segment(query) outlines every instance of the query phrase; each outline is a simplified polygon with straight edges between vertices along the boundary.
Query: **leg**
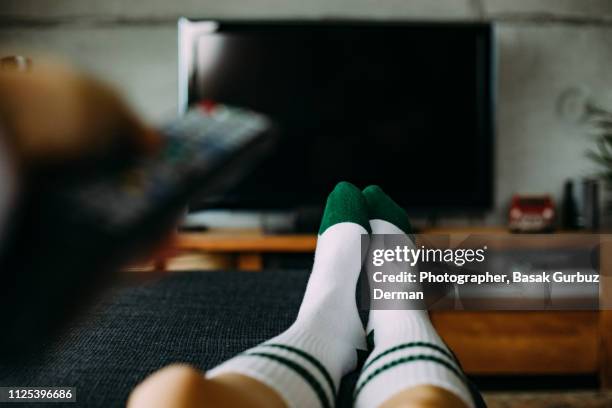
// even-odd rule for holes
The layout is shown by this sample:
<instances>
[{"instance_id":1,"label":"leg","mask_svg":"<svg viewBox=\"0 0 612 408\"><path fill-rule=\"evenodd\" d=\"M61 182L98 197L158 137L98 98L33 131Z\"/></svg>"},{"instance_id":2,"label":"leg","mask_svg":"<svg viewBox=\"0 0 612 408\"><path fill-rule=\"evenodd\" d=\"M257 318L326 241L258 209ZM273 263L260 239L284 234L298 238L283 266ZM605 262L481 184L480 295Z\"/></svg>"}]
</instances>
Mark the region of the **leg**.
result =
<instances>
[{"instance_id":1,"label":"leg","mask_svg":"<svg viewBox=\"0 0 612 408\"><path fill-rule=\"evenodd\" d=\"M368 240L369 225L365 199L356 187L348 183L339 183L328 197L317 241L314 264L296 321L283 333L247 351L211 370L207 375L210 379L225 374L240 374L259 380L278 392L286 403L293 407L332 407L335 403L337 390L342 376L355 368L357 361L357 348L365 349L365 334L355 302L355 289L365 254L361 251L362 239Z\"/></svg>"},{"instance_id":2,"label":"leg","mask_svg":"<svg viewBox=\"0 0 612 408\"><path fill-rule=\"evenodd\" d=\"M189 366L176 364L166 367L156 372L135 388L131 394L127 403L128 408L163 408L167 407L182 408L232 407L259 408L285 408L285 404L279 395L269 387L249 377L235 374L229 374L210 379L205 378L203 373Z\"/></svg>"},{"instance_id":3,"label":"leg","mask_svg":"<svg viewBox=\"0 0 612 408\"><path fill-rule=\"evenodd\" d=\"M440 338L430 321L428 313L424 305L405 300L392 304L393 309L376 309L374 303L369 315L368 328L368 338L373 340L374 348L363 368L354 392L356 408L367 407L474 407L475 403L471 396L469 383L458 362ZM406 213L378 187L372 186L365 189L363 193L366 198L372 232L370 251L393 249L397 247L414 247L414 238L410 236L411 228ZM418 281L413 283L403 283L391 289L415 293L422 290ZM395 263L391 261L386 272L395 274L394 267L398 271L413 272L409 263ZM368 257L365 267L370 279L377 270Z\"/></svg>"},{"instance_id":4,"label":"leg","mask_svg":"<svg viewBox=\"0 0 612 408\"><path fill-rule=\"evenodd\" d=\"M207 372L205 378L195 370L182 366L173 366L159 371L135 389L130 400L130 407L182 407L217 406L274 407L279 406L331 408L335 404L336 394L342 376L355 368L357 360L357 348L365 349L365 334L355 302L355 289L365 254L361 252L362 239L368 239L369 226L365 198L356 187L348 183L339 183L328 198L318 238L313 268L296 321L283 333L227 361Z\"/></svg>"}]
</instances>

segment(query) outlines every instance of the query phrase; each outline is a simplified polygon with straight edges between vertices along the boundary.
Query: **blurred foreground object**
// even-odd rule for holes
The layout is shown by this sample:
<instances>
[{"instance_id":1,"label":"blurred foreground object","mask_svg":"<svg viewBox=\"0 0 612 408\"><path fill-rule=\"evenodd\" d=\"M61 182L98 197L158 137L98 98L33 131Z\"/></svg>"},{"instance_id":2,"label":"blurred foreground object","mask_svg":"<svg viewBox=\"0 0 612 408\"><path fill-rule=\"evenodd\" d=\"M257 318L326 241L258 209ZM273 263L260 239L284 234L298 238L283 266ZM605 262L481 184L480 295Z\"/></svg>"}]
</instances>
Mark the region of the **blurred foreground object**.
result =
<instances>
[{"instance_id":1,"label":"blurred foreground object","mask_svg":"<svg viewBox=\"0 0 612 408\"><path fill-rule=\"evenodd\" d=\"M118 94L108 86L88 76L58 64L33 62L24 57L0 58L0 143L3 155L0 159L8 174L7 181L16 184L5 206L1 228L3 235L0 247L0 319L3 323L3 334L0 338L0 362L19 362L34 349L48 343L52 336L70 316L76 314L112 276L95 272L109 257L104 248L113 238L108 236L94 237L91 231L83 228L74 220L74 210L63 205L60 196L71 185L108 172L109 168L122 167L157 149L160 139L157 133L142 122L128 107ZM163 232L158 232L155 239L161 239Z\"/></svg>"},{"instance_id":2,"label":"blurred foreground object","mask_svg":"<svg viewBox=\"0 0 612 408\"><path fill-rule=\"evenodd\" d=\"M185 115L162 128L160 149L155 153L139 159L122 169L109 168L94 161L90 172L70 174L37 171L28 177L28 187L22 196L13 221L13 229L0 253L0 315L5 335L0 337L0 362L19 364L33 351L51 342L61 325L78 312L111 281L117 271L130 262L158 248L158 244L174 230L191 197L197 193L213 196L222 194L252 171L253 167L273 145L273 126L265 116L247 110L217 105L197 105Z\"/></svg>"}]
</instances>

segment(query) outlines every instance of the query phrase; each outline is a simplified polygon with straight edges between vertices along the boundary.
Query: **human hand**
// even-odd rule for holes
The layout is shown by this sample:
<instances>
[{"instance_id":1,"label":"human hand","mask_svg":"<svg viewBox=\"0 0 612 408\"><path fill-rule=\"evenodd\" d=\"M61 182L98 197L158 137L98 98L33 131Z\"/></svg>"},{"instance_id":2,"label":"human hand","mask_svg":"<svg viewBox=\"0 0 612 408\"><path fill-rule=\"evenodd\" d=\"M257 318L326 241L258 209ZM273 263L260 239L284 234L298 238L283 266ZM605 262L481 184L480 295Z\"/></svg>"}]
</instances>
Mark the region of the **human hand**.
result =
<instances>
[{"instance_id":1,"label":"human hand","mask_svg":"<svg viewBox=\"0 0 612 408\"><path fill-rule=\"evenodd\" d=\"M0 131L6 139L19 167L26 168L67 163L73 161L83 162L111 159L118 150L135 154L153 151L159 144L158 134L143 123L126 104L117 92L105 84L73 69L58 64L36 63L28 72L12 71L0 71Z\"/></svg>"}]
</instances>

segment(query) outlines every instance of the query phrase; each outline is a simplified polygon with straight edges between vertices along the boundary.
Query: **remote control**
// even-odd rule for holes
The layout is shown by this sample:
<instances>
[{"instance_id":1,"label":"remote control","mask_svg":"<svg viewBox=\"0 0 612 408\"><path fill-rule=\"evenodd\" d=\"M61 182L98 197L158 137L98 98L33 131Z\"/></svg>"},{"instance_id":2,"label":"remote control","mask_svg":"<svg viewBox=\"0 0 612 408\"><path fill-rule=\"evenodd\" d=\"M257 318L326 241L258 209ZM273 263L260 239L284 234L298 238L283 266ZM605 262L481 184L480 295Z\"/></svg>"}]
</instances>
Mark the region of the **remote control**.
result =
<instances>
[{"instance_id":1,"label":"remote control","mask_svg":"<svg viewBox=\"0 0 612 408\"><path fill-rule=\"evenodd\" d=\"M85 217L93 219L108 228L122 228L137 223L162 207L175 205L185 205L190 195L194 193L219 194L235 180L236 174L243 175L250 170L252 158L256 160L269 145L272 127L271 123L265 116L251 111L208 102L204 102L187 112L184 116L162 128L163 147L155 156L147 158L126 171L96 181L75 191L75 210Z\"/></svg>"},{"instance_id":2,"label":"remote control","mask_svg":"<svg viewBox=\"0 0 612 408\"><path fill-rule=\"evenodd\" d=\"M27 193L14 217L10 238L0 250L0 315L4 335L0 337L0 361L9 361L32 352L55 331L102 287L106 285L117 271L136 256L145 254L174 229L190 198L197 194L220 194L249 172L273 145L275 138L274 127L268 118L256 112L207 102L198 104L182 117L161 129L162 147L154 156L145 158L122 170L104 171L95 176L71 177L71 183L41 183Z\"/></svg>"}]
</instances>

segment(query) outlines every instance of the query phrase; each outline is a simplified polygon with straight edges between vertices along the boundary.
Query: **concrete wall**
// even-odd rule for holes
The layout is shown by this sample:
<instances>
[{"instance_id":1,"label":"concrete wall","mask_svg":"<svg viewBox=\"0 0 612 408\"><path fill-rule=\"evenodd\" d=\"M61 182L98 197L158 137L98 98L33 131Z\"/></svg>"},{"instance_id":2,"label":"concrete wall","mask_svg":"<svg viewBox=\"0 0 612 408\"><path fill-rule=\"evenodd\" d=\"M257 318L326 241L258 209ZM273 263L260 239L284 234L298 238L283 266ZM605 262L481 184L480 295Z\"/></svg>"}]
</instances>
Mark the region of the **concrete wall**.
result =
<instances>
[{"instance_id":1,"label":"concrete wall","mask_svg":"<svg viewBox=\"0 0 612 408\"><path fill-rule=\"evenodd\" d=\"M584 158L584 152L590 145L585 126L562 118L556 111L558 96L571 86L585 88L592 99L612 110L612 0L309 0L201 0L156 0L129 2L117 0L98 1L86 0L3 0L0 6L0 54L40 52L60 55L93 72L119 87L140 112L153 121L159 122L175 115L177 105L176 56L176 20L178 16L233 18L365 18L380 19L483 20L496 22L499 60L497 114L496 173L496 210L483 217L488 223L504 222L506 204L513 192L550 192L559 196L565 178L589 175L594 167ZM462 218L456 222L482 222L483 218L473 219Z\"/></svg>"}]
</instances>

